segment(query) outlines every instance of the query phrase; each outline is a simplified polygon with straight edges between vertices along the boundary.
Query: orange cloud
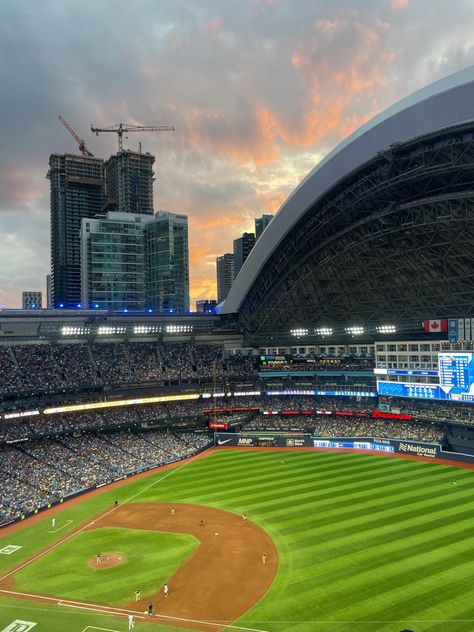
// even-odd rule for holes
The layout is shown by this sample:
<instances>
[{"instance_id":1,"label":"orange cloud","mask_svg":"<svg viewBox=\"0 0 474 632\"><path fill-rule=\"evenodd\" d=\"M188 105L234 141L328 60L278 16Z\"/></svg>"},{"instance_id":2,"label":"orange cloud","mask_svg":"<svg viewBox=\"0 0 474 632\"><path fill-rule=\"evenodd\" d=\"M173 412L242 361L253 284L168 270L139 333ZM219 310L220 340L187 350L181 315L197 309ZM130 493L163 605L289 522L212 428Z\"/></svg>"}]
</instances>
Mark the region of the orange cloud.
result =
<instances>
[{"instance_id":1,"label":"orange cloud","mask_svg":"<svg viewBox=\"0 0 474 632\"><path fill-rule=\"evenodd\" d=\"M390 68L397 56L397 51L386 47L386 33L392 27L389 22L376 19L362 21L357 10L349 10L316 22L311 38L300 43L290 55L290 71L294 73L293 80L300 81L303 96L299 95L300 111L290 119L281 104L275 105L260 91L254 101L244 101L239 109L209 109L199 105L183 112L186 148L190 155L206 161L211 154L221 163L238 163L245 166L244 175L250 184L255 176L254 197L251 184L244 200L235 196L222 209L216 201L201 199L198 204L191 200L190 233L191 291L192 300L215 297L215 257L232 250L232 241L251 226L251 216L264 212L275 213L286 199L291 183L282 185L274 170L265 168L276 163L280 157L303 148L315 147L323 140L326 146L334 145L339 139L350 134L373 116L379 109L379 103L372 99L370 108L361 108L375 87L387 85ZM299 166L292 177L295 185L305 177ZM351 41L350 62L339 51L348 50L347 41ZM209 24L211 30L221 26L213 17Z\"/></svg>"},{"instance_id":2,"label":"orange cloud","mask_svg":"<svg viewBox=\"0 0 474 632\"><path fill-rule=\"evenodd\" d=\"M408 7L408 0L391 0L391 5L392 9L397 10L402 10Z\"/></svg>"},{"instance_id":3,"label":"orange cloud","mask_svg":"<svg viewBox=\"0 0 474 632\"><path fill-rule=\"evenodd\" d=\"M3 171L2 179L8 182L22 182L26 180L28 176L26 172L21 170L17 168L8 168Z\"/></svg>"},{"instance_id":4,"label":"orange cloud","mask_svg":"<svg viewBox=\"0 0 474 632\"><path fill-rule=\"evenodd\" d=\"M29 206L35 201L44 195L44 191L40 187L32 185L30 173L17 168L12 167L4 169L0 176L0 182L1 188L6 200L25 207Z\"/></svg>"},{"instance_id":5,"label":"orange cloud","mask_svg":"<svg viewBox=\"0 0 474 632\"><path fill-rule=\"evenodd\" d=\"M257 198L262 207L265 211L267 213L275 214L289 195L285 192L269 191L258 196Z\"/></svg>"},{"instance_id":6,"label":"orange cloud","mask_svg":"<svg viewBox=\"0 0 474 632\"><path fill-rule=\"evenodd\" d=\"M41 189L32 187L29 188L25 187L20 190L12 192L12 198L21 205L28 206L41 197L44 193Z\"/></svg>"},{"instance_id":7,"label":"orange cloud","mask_svg":"<svg viewBox=\"0 0 474 632\"><path fill-rule=\"evenodd\" d=\"M217 15L215 15L206 23L205 27L207 31L216 31L220 30L222 26L222 22L221 18Z\"/></svg>"}]
</instances>

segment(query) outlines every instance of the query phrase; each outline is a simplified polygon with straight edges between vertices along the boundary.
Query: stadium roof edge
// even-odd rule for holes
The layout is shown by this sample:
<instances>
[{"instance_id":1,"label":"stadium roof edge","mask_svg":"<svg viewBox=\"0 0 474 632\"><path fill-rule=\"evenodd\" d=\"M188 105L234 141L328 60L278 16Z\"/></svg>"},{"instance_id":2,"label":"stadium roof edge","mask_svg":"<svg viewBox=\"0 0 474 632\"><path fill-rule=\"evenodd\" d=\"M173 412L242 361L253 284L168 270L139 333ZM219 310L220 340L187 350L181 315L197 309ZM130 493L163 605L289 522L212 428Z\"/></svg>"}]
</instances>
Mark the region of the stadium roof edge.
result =
<instances>
[{"instance_id":1,"label":"stadium roof edge","mask_svg":"<svg viewBox=\"0 0 474 632\"><path fill-rule=\"evenodd\" d=\"M343 178L393 144L406 142L434 131L450 127L474 120L474 66L470 66L437 81L407 96L377 115L340 143L322 159L288 197L261 236L242 267L221 309L222 314L237 313L248 292L268 259L291 228L325 192Z\"/></svg>"}]
</instances>

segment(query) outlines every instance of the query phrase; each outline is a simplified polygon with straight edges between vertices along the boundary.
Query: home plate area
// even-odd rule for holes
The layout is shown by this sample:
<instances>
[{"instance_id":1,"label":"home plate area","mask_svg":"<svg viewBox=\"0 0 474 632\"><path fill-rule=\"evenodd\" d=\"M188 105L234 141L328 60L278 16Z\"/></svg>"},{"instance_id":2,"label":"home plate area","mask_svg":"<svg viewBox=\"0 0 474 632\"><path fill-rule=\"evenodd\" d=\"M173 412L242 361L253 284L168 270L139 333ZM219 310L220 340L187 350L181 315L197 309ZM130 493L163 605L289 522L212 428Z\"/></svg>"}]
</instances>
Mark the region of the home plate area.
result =
<instances>
[{"instance_id":1,"label":"home plate area","mask_svg":"<svg viewBox=\"0 0 474 632\"><path fill-rule=\"evenodd\" d=\"M117 527L127 529L143 529L193 535L200 544L186 561L169 580L170 592L168 598L160 591L153 596L123 604L125 609L137 612L141 616L148 611L148 604L153 603L153 612L164 618L175 618L178 625L196 629L211 630L206 621L231 623L240 617L261 599L274 579L278 564L277 550L268 534L249 520L245 523L239 515L213 508L190 504L173 505L168 503L134 503L120 506L117 510L106 516L90 528ZM106 557L114 555L117 564L120 552L101 554ZM266 556L266 563L262 565L262 551ZM95 558L88 562L97 564ZM225 537L215 537L222 533ZM216 630L215 623L211 628Z\"/></svg>"}]
</instances>

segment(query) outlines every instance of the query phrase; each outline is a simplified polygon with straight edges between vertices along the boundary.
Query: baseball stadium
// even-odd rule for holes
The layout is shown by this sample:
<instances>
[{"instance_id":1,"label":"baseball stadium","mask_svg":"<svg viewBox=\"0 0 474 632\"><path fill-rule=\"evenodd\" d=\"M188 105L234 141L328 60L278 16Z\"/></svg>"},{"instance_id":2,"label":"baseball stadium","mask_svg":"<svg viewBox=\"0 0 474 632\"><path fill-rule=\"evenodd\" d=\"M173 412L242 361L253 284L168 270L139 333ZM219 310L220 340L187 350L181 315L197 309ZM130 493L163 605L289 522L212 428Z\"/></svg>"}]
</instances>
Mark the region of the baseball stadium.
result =
<instances>
[{"instance_id":1,"label":"baseball stadium","mask_svg":"<svg viewBox=\"0 0 474 632\"><path fill-rule=\"evenodd\" d=\"M5 632L185 631L281 632L472 632L474 626L474 69L468 68L411 94L365 124L326 156L286 200L249 254L218 314L111 313L97 310L0 311L0 631Z\"/></svg>"}]
</instances>

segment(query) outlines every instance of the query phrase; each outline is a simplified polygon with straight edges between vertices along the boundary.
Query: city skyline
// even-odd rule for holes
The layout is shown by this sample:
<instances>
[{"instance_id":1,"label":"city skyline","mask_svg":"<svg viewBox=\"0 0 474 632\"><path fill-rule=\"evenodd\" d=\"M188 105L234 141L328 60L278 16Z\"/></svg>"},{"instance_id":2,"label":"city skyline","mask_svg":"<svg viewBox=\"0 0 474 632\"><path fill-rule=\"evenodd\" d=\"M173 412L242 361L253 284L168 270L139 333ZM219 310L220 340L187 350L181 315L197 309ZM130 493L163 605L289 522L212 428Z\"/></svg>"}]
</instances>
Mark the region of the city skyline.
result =
<instances>
[{"instance_id":1,"label":"city skyline","mask_svg":"<svg viewBox=\"0 0 474 632\"><path fill-rule=\"evenodd\" d=\"M123 146L137 151L138 145L155 156L154 209L189 215L191 300L216 298L216 258L232 250L233 239L253 230L255 217L276 212L281 203L329 150L368 119L410 92L474 62L474 50L470 45L470 21L459 17L473 15L473 2L463 0L453 2L394 0L374 2L251 0L244 2L151 2L117 3L113 13L103 4L82 3L80 7L69 0L19 3L7 0L2 5L3 22L0 26L2 143L0 162L0 304L21 306L21 290L45 291L46 275L50 270L48 160L50 153L78 153L77 144L56 118L61 113L96 156L106 159L117 151L117 136L108 133L97 137L90 132L90 124L104 126L122 122L149 125L175 125L175 132L130 134Z\"/></svg>"}]
</instances>

